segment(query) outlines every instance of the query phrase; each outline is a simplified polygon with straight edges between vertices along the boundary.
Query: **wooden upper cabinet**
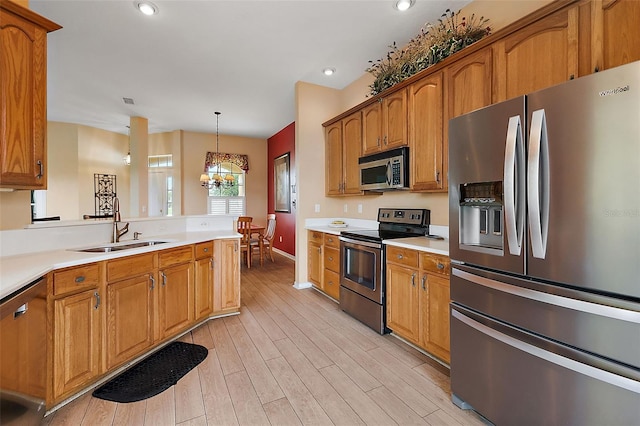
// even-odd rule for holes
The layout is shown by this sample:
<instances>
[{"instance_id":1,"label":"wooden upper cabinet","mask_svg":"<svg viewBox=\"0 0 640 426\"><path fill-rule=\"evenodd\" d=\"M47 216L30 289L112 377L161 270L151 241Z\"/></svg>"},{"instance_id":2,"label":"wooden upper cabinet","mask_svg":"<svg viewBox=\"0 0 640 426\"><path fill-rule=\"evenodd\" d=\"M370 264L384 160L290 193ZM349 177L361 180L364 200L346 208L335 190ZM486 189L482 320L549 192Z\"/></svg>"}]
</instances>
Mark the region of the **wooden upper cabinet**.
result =
<instances>
[{"instance_id":1,"label":"wooden upper cabinet","mask_svg":"<svg viewBox=\"0 0 640 426\"><path fill-rule=\"evenodd\" d=\"M0 104L0 121L2 125L0 132L0 187L20 189L47 189L46 151L46 55L47 51L46 42L47 32L58 30L60 26L10 1L1 1L0 7L0 90L2 97Z\"/></svg>"},{"instance_id":2,"label":"wooden upper cabinet","mask_svg":"<svg viewBox=\"0 0 640 426\"><path fill-rule=\"evenodd\" d=\"M408 132L407 123L407 90L399 90L388 95L378 101L366 107L362 111L362 151L363 155L372 154L390 149L407 145L407 136Z\"/></svg>"},{"instance_id":3,"label":"wooden upper cabinet","mask_svg":"<svg viewBox=\"0 0 640 426\"><path fill-rule=\"evenodd\" d=\"M579 76L578 71L578 34L579 10L578 5L562 9L519 30L493 43L494 61L495 102L509 99L558 84Z\"/></svg>"},{"instance_id":4,"label":"wooden upper cabinet","mask_svg":"<svg viewBox=\"0 0 640 426\"><path fill-rule=\"evenodd\" d=\"M325 132L326 179L325 186L326 195L355 195L363 193L359 187L359 169L358 160L361 154L362 138L362 126L361 111L357 111L341 120L326 127Z\"/></svg>"},{"instance_id":5,"label":"wooden upper cabinet","mask_svg":"<svg viewBox=\"0 0 640 426\"><path fill-rule=\"evenodd\" d=\"M447 95L448 119L454 118L480 108L490 105L492 102L492 50L488 47L462 58L445 68Z\"/></svg>"},{"instance_id":6,"label":"wooden upper cabinet","mask_svg":"<svg viewBox=\"0 0 640 426\"><path fill-rule=\"evenodd\" d=\"M340 121L325 128L325 147L326 168L325 172L326 180L326 185L325 189L327 195L340 195L342 190L342 171L343 167L342 158L342 122Z\"/></svg>"},{"instance_id":7,"label":"wooden upper cabinet","mask_svg":"<svg viewBox=\"0 0 640 426\"><path fill-rule=\"evenodd\" d=\"M640 59L640 1L634 0L609 0L607 1L598 1L594 2L598 7L601 3L601 10L595 10L596 28L602 21L602 53L603 57L602 61L603 65L600 69L607 69L635 61Z\"/></svg>"},{"instance_id":8,"label":"wooden upper cabinet","mask_svg":"<svg viewBox=\"0 0 640 426\"><path fill-rule=\"evenodd\" d=\"M438 72L415 82L408 87L410 164L412 181L411 182L411 191L441 191L447 189L445 182L446 173L444 169L444 150L445 144L443 130L445 123L443 115L444 110L443 95L443 72Z\"/></svg>"},{"instance_id":9,"label":"wooden upper cabinet","mask_svg":"<svg viewBox=\"0 0 640 426\"><path fill-rule=\"evenodd\" d=\"M362 131L363 155L366 155L378 152L382 149L382 109L381 102L380 100L362 109Z\"/></svg>"},{"instance_id":10,"label":"wooden upper cabinet","mask_svg":"<svg viewBox=\"0 0 640 426\"><path fill-rule=\"evenodd\" d=\"M360 173L358 160L361 154L362 128L361 113L357 112L343 119L343 173L344 177L343 194L360 194L361 192L359 185L360 181Z\"/></svg>"}]
</instances>

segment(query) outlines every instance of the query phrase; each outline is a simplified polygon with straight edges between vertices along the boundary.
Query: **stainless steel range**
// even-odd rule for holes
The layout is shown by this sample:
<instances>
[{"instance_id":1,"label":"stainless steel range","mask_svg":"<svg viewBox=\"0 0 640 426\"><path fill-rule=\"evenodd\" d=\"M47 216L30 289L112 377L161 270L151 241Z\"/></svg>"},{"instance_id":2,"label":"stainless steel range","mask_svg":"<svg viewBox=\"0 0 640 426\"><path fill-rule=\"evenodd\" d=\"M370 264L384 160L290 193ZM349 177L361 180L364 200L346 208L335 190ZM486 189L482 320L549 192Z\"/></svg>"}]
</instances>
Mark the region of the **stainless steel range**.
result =
<instances>
[{"instance_id":1,"label":"stainless steel range","mask_svg":"<svg viewBox=\"0 0 640 426\"><path fill-rule=\"evenodd\" d=\"M385 265L383 240L429 235L430 211L426 209L402 209L380 208L378 214L378 229L350 231L342 231L340 237L341 262L340 273L340 306L343 311L367 325L381 334L388 332L386 328L385 309Z\"/></svg>"}]
</instances>

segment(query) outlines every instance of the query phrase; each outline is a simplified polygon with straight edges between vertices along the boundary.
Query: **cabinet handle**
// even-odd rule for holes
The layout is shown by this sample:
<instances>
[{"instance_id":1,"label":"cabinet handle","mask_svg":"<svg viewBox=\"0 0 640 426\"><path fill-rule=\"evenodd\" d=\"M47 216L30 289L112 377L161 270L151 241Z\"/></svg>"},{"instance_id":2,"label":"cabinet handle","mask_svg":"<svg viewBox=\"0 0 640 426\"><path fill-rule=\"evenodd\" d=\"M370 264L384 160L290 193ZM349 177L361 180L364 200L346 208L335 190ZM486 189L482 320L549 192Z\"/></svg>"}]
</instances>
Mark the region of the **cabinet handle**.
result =
<instances>
[{"instance_id":1,"label":"cabinet handle","mask_svg":"<svg viewBox=\"0 0 640 426\"><path fill-rule=\"evenodd\" d=\"M96 303L94 307L94 309L98 309L101 303L101 299L99 293L96 291L94 294L94 295L96 299Z\"/></svg>"},{"instance_id":2,"label":"cabinet handle","mask_svg":"<svg viewBox=\"0 0 640 426\"><path fill-rule=\"evenodd\" d=\"M424 274L421 281L422 289L426 291L426 287L425 285L427 277L425 273L425 276Z\"/></svg>"},{"instance_id":3,"label":"cabinet handle","mask_svg":"<svg viewBox=\"0 0 640 426\"><path fill-rule=\"evenodd\" d=\"M320 255L322 251L321 252L321 247L318 247L318 251Z\"/></svg>"},{"instance_id":4,"label":"cabinet handle","mask_svg":"<svg viewBox=\"0 0 640 426\"><path fill-rule=\"evenodd\" d=\"M162 286L166 286L167 277L166 276L164 272L160 271L160 272L162 279Z\"/></svg>"},{"instance_id":5,"label":"cabinet handle","mask_svg":"<svg viewBox=\"0 0 640 426\"><path fill-rule=\"evenodd\" d=\"M435 178L437 183L441 182L440 181L440 172L438 171L436 171Z\"/></svg>"},{"instance_id":6,"label":"cabinet handle","mask_svg":"<svg viewBox=\"0 0 640 426\"><path fill-rule=\"evenodd\" d=\"M214 260L212 257L210 260L210 269L213 270L214 268Z\"/></svg>"},{"instance_id":7,"label":"cabinet handle","mask_svg":"<svg viewBox=\"0 0 640 426\"><path fill-rule=\"evenodd\" d=\"M402 254L398 254L397 257L400 261L401 260L403 259L403 255Z\"/></svg>"},{"instance_id":8,"label":"cabinet handle","mask_svg":"<svg viewBox=\"0 0 640 426\"><path fill-rule=\"evenodd\" d=\"M236 240L234 243L234 252L237 252L238 250L238 243Z\"/></svg>"},{"instance_id":9,"label":"cabinet handle","mask_svg":"<svg viewBox=\"0 0 640 426\"><path fill-rule=\"evenodd\" d=\"M380 138L378 135L377 140L377 145L379 148L380 144Z\"/></svg>"},{"instance_id":10,"label":"cabinet handle","mask_svg":"<svg viewBox=\"0 0 640 426\"><path fill-rule=\"evenodd\" d=\"M441 270L444 269L444 264L440 263L437 263L437 268Z\"/></svg>"},{"instance_id":11,"label":"cabinet handle","mask_svg":"<svg viewBox=\"0 0 640 426\"><path fill-rule=\"evenodd\" d=\"M155 287L155 278L151 273L149 276L151 283L151 289L152 291Z\"/></svg>"},{"instance_id":12,"label":"cabinet handle","mask_svg":"<svg viewBox=\"0 0 640 426\"><path fill-rule=\"evenodd\" d=\"M412 275L411 280L413 288L414 286L415 288L416 283L415 285L415 279L416 275L415 271Z\"/></svg>"},{"instance_id":13,"label":"cabinet handle","mask_svg":"<svg viewBox=\"0 0 640 426\"><path fill-rule=\"evenodd\" d=\"M37 179L41 179L44 175L44 166L42 161L40 160L39 159L36 163L36 164L39 168L39 172L36 176Z\"/></svg>"},{"instance_id":14,"label":"cabinet handle","mask_svg":"<svg viewBox=\"0 0 640 426\"><path fill-rule=\"evenodd\" d=\"M74 281L76 282L74 283L81 283L85 281L85 277L83 276L77 276Z\"/></svg>"}]
</instances>

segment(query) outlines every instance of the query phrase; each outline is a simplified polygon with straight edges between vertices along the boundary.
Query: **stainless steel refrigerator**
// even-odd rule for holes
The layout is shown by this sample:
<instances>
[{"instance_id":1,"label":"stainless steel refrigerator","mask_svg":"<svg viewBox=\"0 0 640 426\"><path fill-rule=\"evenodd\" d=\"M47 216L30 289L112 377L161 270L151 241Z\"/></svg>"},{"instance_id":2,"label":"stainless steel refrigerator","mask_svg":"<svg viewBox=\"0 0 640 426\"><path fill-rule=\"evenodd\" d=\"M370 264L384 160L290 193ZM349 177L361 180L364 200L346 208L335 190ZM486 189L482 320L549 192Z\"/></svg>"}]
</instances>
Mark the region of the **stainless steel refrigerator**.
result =
<instances>
[{"instance_id":1,"label":"stainless steel refrigerator","mask_svg":"<svg viewBox=\"0 0 640 426\"><path fill-rule=\"evenodd\" d=\"M525 424L566 425L640 424L640 61L574 80L454 118L449 123L449 162L450 254L452 261L451 294L451 385L453 401L462 408L472 408L494 424L503 425Z\"/></svg>"}]
</instances>

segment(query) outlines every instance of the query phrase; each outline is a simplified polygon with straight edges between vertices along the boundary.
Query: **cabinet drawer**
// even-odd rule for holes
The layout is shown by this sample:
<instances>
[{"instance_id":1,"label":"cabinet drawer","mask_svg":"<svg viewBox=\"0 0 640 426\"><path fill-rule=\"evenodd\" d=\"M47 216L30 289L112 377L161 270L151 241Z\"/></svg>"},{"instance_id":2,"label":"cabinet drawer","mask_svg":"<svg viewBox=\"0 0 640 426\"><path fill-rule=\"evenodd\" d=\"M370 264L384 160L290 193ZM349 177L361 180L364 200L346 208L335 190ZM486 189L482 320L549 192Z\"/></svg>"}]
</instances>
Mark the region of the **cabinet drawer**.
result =
<instances>
[{"instance_id":1,"label":"cabinet drawer","mask_svg":"<svg viewBox=\"0 0 640 426\"><path fill-rule=\"evenodd\" d=\"M323 289L325 293L337 300L339 300L339 295L340 291L339 288L340 282L340 278L339 273L329 270L325 269L324 276L324 280Z\"/></svg>"},{"instance_id":2,"label":"cabinet drawer","mask_svg":"<svg viewBox=\"0 0 640 426\"><path fill-rule=\"evenodd\" d=\"M325 247L324 256L324 268L339 273L340 269L340 252L338 249L330 247Z\"/></svg>"},{"instance_id":3,"label":"cabinet drawer","mask_svg":"<svg viewBox=\"0 0 640 426\"><path fill-rule=\"evenodd\" d=\"M161 251L158 258L159 268L164 268L168 266L184 263L191 262L193 259L193 246L189 245L173 249Z\"/></svg>"},{"instance_id":4,"label":"cabinet drawer","mask_svg":"<svg viewBox=\"0 0 640 426\"><path fill-rule=\"evenodd\" d=\"M427 253L420 253L420 268L425 271L429 273L434 273L446 276L450 276L450 258L446 256L439 255Z\"/></svg>"},{"instance_id":5,"label":"cabinet drawer","mask_svg":"<svg viewBox=\"0 0 640 426\"><path fill-rule=\"evenodd\" d=\"M99 266L98 264L92 264L60 270L54 272L54 295L59 295L90 288L97 287L100 279Z\"/></svg>"},{"instance_id":6,"label":"cabinet drawer","mask_svg":"<svg viewBox=\"0 0 640 426\"><path fill-rule=\"evenodd\" d=\"M339 244L339 236L337 235L325 233L323 242L326 247L332 247L338 249L339 249L340 245Z\"/></svg>"},{"instance_id":7,"label":"cabinet drawer","mask_svg":"<svg viewBox=\"0 0 640 426\"><path fill-rule=\"evenodd\" d=\"M310 242L314 242L320 245L324 244L323 243L323 235L325 235L321 232L315 231L309 231L308 234L308 239Z\"/></svg>"},{"instance_id":8,"label":"cabinet drawer","mask_svg":"<svg viewBox=\"0 0 640 426\"><path fill-rule=\"evenodd\" d=\"M195 246L195 255L196 259L206 258L207 257L211 257L213 253L213 241L209 241L207 242L197 243Z\"/></svg>"},{"instance_id":9,"label":"cabinet drawer","mask_svg":"<svg viewBox=\"0 0 640 426\"><path fill-rule=\"evenodd\" d=\"M405 266L416 268L418 267L418 252L415 250L408 249L400 247L386 245L386 258L387 262L399 264Z\"/></svg>"},{"instance_id":10,"label":"cabinet drawer","mask_svg":"<svg viewBox=\"0 0 640 426\"><path fill-rule=\"evenodd\" d=\"M157 263L157 257L156 253L147 253L145 254L131 256L109 261L107 263L107 281L110 282L130 277L134 277L142 274L153 273Z\"/></svg>"}]
</instances>

